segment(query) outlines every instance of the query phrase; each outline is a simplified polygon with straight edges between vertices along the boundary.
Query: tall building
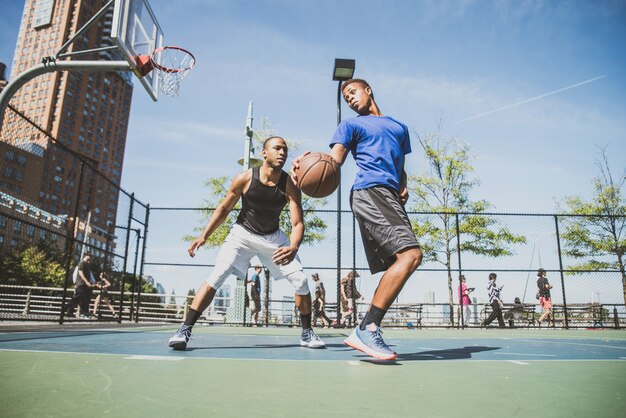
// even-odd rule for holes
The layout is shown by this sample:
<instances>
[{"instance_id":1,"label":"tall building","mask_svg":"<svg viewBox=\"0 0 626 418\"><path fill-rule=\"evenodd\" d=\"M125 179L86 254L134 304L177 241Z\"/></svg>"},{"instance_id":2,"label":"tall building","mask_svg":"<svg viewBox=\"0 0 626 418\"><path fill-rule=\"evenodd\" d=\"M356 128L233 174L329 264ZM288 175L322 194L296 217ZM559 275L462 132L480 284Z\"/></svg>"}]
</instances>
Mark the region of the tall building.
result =
<instances>
[{"instance_id":1,"label":"tall building","mask_svg":"<svg viewBox=\"0 0 626 418\"><path fill-rule=\"evenodd\" d=\"M110 240L108 235L114 233L126 138L133 88L129 73L71 72L51 72L35 78L20 88L9 102L63 145L55 145L42 133L6 117L1 135L2 141L21 150L44 150L42 168L36 172L32 171L20 181L32 183L23 190L36 188L37 192L22 196L15 191L21 187L15 178L3 183L12 185L13 190L6 190L0 183L0 189L12 194L43 211L66 218L72 217L78 200L78 212L79 224L85 225L85 219L90 218L90 242L96 248L104 248ZM44 57L53 56L65 42L106 4L106 0L26 0L16 44L10 79L41 62ZM110 38L112 15L112 9L70 45L67 52L87 50L113 44ZM74 59L111 59L110 52L93 52ZM80 160L63 148L63 146L92 164L104 177L81 165ZM78 189L82 169L82 186ZM42 158L33 154L32 158Z\"/></svg>"}]
</instances>

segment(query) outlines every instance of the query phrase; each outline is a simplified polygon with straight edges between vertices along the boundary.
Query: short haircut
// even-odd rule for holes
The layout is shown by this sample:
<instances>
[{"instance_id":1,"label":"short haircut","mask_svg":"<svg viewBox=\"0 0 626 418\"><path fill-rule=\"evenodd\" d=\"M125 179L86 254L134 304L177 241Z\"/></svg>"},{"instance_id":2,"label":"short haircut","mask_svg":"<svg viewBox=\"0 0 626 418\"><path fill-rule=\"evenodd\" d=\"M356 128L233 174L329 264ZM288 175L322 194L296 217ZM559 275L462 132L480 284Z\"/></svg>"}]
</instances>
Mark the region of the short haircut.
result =
<instances>
[{"instance_id":1,"label":"short haircut","mask_svg":"<svg viewBox=\"0 0 626 418\"><path fill-rule=\"evenodd\" d=\"M374 95L373 90L369 84L366 80L355 78L357 79L350 79L345 81L342 86L342 91L349 85L353 83L357 83L364 87L365 88L370 88L372 91L371 97L374 98Z\"/></svg>"},{"instance_id":2,"label":"short haircut","mask_svg":"<svg viewBox=\"0 0 626 418\"><path fill-rule=\"evenodd\" d=\"M498 276L494 273L490 273L489 276L489 280L492 280L496 278Z\"/></svg>"},{"instance_id":3,"label":"short haircut","mask_svg":"<svg viewBox=\"0 0 626 418\"><path fill-rule=\"evenodd\" d=\"M286 142L283 137L277 136L271 136L267 138L266 138L263 143L263 149L266 149L268 144L271 140L279 138Z\"/></svg>"}]
</instances>

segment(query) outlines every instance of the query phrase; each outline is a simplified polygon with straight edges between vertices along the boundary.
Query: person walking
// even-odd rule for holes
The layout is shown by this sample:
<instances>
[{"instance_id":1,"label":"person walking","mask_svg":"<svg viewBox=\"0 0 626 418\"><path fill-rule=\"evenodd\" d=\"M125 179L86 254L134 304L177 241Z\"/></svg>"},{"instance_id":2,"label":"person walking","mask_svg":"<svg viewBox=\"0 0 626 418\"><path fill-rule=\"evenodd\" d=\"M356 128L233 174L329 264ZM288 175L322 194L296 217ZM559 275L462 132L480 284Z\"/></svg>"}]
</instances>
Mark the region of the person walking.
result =
<instances>
[{"instance_id":1,"label":"person walking","mask_svg":"<svg viewBox=\"0 0 626 418\"><path fill-rule=\"evenodd\" d=\"M250 284L250 299L252 303L250 307L252 321L254 322L254 326L258 324L258 316L261 310L261 284L260 273L262 270L262 266L255 266L255 273L250 277L252 278L246 280L246 284Z\"/></svg>"},{"instance_id":2,"label":"person walking","mask_svg":"<svg viewBox=\"0 0 626 418\"><path fill-rule=\"evenodd\" d=\"M77 305L79 306L79 313L81 318L90 318L91 314L89 309L95 281L92 271L92 258L89 253L85 253L76 268L74 284L75 288L74 294L66 308L66 315L72 315Z\"/></svg>"},{"instance_id":3,"label":"person walking","mask_svg":"<svg viewBox=\"0 0 626 418\"><path fill-rule=\"evenodd\" d=\"M492 312L490 316L483 322L482 326L487 327L493 320L497 318L498 322L500 328L505 328L505 323L503 318L502 309L503 303L500 297L500 292L502 288L498 288L496 285L497 274L493 273L489 273L489 279L488 288L489 302L492 308Z\"/></svg>"},{"instance_id":4,"label":"person walking","mask_svg":"<svg viewBox=\"0 0 626 418\"><path fill-rule=\"evenodd\" d=\"M332 322L325 312L325 307L326 303L325 299L326 295L324 285L317 273L312 273L312 279L315 285L315 296L313 302L313 310L312 325L317 327L317 319L319 318L325 328L329 327Z\"/></svg>"},{"instance_id":5,"label":"person walking","mask_svg":"<svg viewBox=\"0 0 626 418\"><path fill-rule=\"evenodd\" d=\"M358 290L356 284L356 278L361 276L355 271L351 271L340 280L341 301L342 309L342 314L341 323L347 326L352 327L357 318L358 318L357 305L356 301L364 299Z\"/></svg>"},{"instance_id":6,"label":"person walking","mask_svg":"<svg viewBox=\"0 0 626 418\"><path fill-rule=\"evenodd\" d=\"M459 287L459 298L463 316L462 326L467 326L470 321L471 317L471 309L470 307L471 303L470 294L475 288L469 288L466 283L466 278L464 274L460 276L461 283Z\"/></svg>"},{"instance_id":7,"label":"person walking","mask_svg":"<svg viewBox=\"0 0 626 418\"><path fill-rule=\"evenodd\" d=\"M553 287L549 282L546 276L546 269L540 268L537 274L538 277L537 284L538 293L540 305L544 311L538 320L539 327L541 326L541 322L547 318L548 318L548 322L552 321L552 326L554 323L552 316L552 304L551 293L550 289Z\"/></svg>"},{"instance_id":8,"label":"person walking","mask_svg":"<svg viewBox=\"0 0 626 418\"><path fill-rule=\"evenodd\" d=\"M97 316L101 303L107 306L112 315L116 317L116 312L114 308L111 303L110 294L108 293L108 289L111 285L106 276L104 272L101 272L98 279L96 281L96 286L100 291L94 302L93 315Z\"/></svg>"},{"instance_id":9,"label":"person walking","mask_svg":"<svg viewBox=\"0 0 626 418\"><path fill-rule=\"evenodd\" d=\"M183 324L169 341L169 346L177 351L186 349L194 325L213 300L217 290L231 274L244 278L251 259L256 255L276 279L287 279L295 288L295 304L300 314L302 329L299 345L310 348L324 348L325 344L315 333L311 326L311 296L306 277L297 254L304 235L304 226L300 191L289 181L289 175L282 170L287 158L288 152L286 141L280 137L274 136L264 140L262 152L263 164L235 176L226 196L216 208L202 233L188 248L188 254L193 258L197 251L225 220L238 201L242 200L242 208L217 256L214 269L206 281L197 291ZM288 203L292 230L289 238L279 227L280 213Z\"/></svg>"},{"instance_id":10,"label":"person walking","mask_svg":"<svg viewBox=\"0 0 626 418\"><path fill-rule=\"evenodd\" d=\"M422 254L404 206L408 199L407 178L405 170L405 155L411 153L411 148L408 127L392 117L383 115L374 98L374 93L368 82L362 79L349 79L342 84L342 95L348 105L359 116L340 122L330 142L330 155L340 168L344 163L349 153L353 155L358 171L350 195L351 208L359 225L367 259L371 273L384 272L375 291L367 312L360 324L356 326L344 343L375 358L394 361L398 355L385 342L382 336L381 325L383 318L409 278L421 263ZM306 153L292 162L292 179L297 184L297 170L300 160Z\"/></svg>"}]
</instances>

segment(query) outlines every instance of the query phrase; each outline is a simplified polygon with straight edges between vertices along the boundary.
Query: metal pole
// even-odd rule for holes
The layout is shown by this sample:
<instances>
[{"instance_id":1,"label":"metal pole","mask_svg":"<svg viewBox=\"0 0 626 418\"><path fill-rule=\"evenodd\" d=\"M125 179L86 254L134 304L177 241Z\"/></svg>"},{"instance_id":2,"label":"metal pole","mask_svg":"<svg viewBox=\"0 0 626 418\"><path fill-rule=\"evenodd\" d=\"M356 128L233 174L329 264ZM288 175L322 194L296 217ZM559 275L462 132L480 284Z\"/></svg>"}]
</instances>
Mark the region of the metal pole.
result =
<instances>
[{"instance_id":1,"label":"metal pole","mask_svg":"<svg viewBox=\"0 0 626 418\"><path fill-rule=\"evenodd\" d=\"M80 259L82 259L84 255L85 251L85 248L88 243L89 232L91 228L90 229L91 215L91 210L89 210L86 223L84 230L83 240L82 241Z\"/></svg>"},{"instance_id":2,"label":"metal pole","mask_svg":"<svg viewBox=\"0 0 626 418\"><path fill-rule=\"evenodd\" d=\"M148 233L148 229L150 209L149 203L146 207L146 213L144 225L144 230L142 248L142 252L141 259L139 276L137 284L138 288L137 304L136 309L135 322L139 321L141 297L142 284L144 267L147 242Z\"/></svg>"},{"instance_id":3,"label":"metal pole","mask_svg":"<svg viewBox=\"0 0 626 418\"><path fill-rule=\"evenodd\" d=\"M252 146L253 130L252 131L253 116L252 118L253 110L253 103L251 100L249 103L246 121L245 133L244 150L243 167L243 171L249 170L250 166L250 158Z\"/></svg>"},{"instance_id":4,"label":"metal pole","mask_svg":"<svg viewBox=\"0 0 626 418\"><path fill-rule=\"evenodd\" d=\"M130 302L130 306L129 321L132 321L134 317L135 305L135 298L137 278L136 276L137 268L138 257L140 237L140 231L138 228L133 230L136 234L136 239L134 260L133 275L132 273L133 281L133 286L131 286Z\"/></svg>"},{"instance_id":5,"label":"metal pole","mask_svg":"<svg viewBox=\"0 0 626 418\"><path fill-rule=\"evenodd\" d=\"M462 330L464 321L464 308L462 303L463 301L463 296L460 290L462 285L461 274L462 276L461 253L460 237L459 216L457 212L455 215L456 228L457 248L458 264L459 286L459 291L460 317L459 326Z\"/></svg>"},{"instance_id":6,"label":"metal pole","mask_svg":"<svg viewBox=\"0 0 626 418\"><path fill-rule=\"evenodd\" d=\"M106 13L110 6L112 6L115 0L110 0L93 16L79 29L78 29L76 33L72 35L72 37L63 45L61 47L54 57L59 58L62 52L66 50L69 46L75 40L87 30L97 20Z\"/></svg>"},{"instance_id":7,"label":"metal pole","mask_svg":"<svg viewBox=\"0 0 626 418\"><path fill-rule=\"evenodd\" d=\"M131 226L132 219L134 206L134 193L131 193L130 205L127 223L124 255L124 259L121 279L120 290L120 297L119 308L118 323L121 323L124 303L124 293L125 279L127 264L129 242Z\"/></svg>"},{"instance_id":8,"label":"metal pole","mask_svg":"<svg viewBox=\"0 0 626 418\"><path fill-rule=\"evenodd\" d=\"M337 324L340 324L342 320L341 313L341 235L342 231L341 224L341 180L337 189L337 268L337 319ZM338 82L337 97L337 127L341 122L341 81Z\"/></svg>"},{"instance_id":9,"label":"metal pole","mask_svg":"<svg viewBox=\"0 0 626 418\"><path fill-rule=\"evenodd\" d=\"M561 250L560 237L558 219L558 215L554 215L556 231L557 244L559 263L559 268L562 288L562 292L564 315L564 320L565 328L567 329L569 328L568 319L567 306L565 288L564 278L562 257ZM552 313L552 321L554 326L554 310Z\"/></svg>"},{"instance_id":10,"label":"metal pole","mask_svg":"<svg viewBox=\"0 0 626 418\"><path fill-rule=\"evenodd\" d=\"M6 86L0 93L0 130L1 130L6 109L10 100L21 87L29 81L40 75L57 71L83 71L100 72L123 71L131 71L130 65L125 61L97 61L90 60L86 61L65 61L44 63L33 66L19 75Z\"/></svg>"}]
</instances>

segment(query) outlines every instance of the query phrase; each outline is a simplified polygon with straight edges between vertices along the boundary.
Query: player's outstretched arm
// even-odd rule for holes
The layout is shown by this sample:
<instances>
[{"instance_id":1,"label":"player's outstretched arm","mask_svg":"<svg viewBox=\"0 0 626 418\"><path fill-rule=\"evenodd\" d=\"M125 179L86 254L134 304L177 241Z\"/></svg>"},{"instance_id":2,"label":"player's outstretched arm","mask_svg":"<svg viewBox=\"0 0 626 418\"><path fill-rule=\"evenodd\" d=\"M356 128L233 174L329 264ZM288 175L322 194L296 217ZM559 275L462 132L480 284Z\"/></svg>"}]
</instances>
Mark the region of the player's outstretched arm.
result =
<instances>
[{"instance_id":1,"label":"player's outstretched arm","mask_svg":"<svg viewBox=\"0 0 626 418\"><path fill-rule=\"evenodd\" d=\"M215 209L207 225L200 236L191 244L187 251L191 257L195 257L195 251L199 248L204 245L206 241L211 235L225 220L230 212L238 202L251 179L251 170L248 170L240 174L235 177L226 196Z\"/></svg>"},{"instance_id":2,"label":"player's outstretched arm","mask_svg":"<svg viewBox=\"0 0 626 418\"><path fill-rule=\"evenodd\" d=\"M304 231L303 212L301 202L301 191L293 184L287 182L285 191L289 200L289 210L292 227L290 237L290 245L287 247L281 247L276 250L273 255L273 262L277 264L289 264L296 256L304 236Z\"/></svg>"}]
</instances>

